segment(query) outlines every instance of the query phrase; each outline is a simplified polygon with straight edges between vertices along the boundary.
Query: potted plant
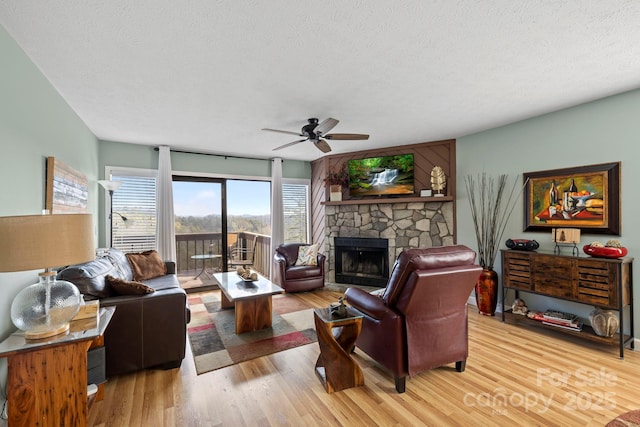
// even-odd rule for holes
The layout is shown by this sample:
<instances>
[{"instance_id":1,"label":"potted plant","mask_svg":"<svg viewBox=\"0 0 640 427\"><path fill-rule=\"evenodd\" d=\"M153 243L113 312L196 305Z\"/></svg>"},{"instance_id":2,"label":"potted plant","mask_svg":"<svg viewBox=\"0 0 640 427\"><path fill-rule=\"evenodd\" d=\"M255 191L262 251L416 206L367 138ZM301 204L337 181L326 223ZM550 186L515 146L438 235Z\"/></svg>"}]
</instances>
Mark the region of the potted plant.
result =
<instances>
[{"instance_id":1,"label":"potted plant","mask_svg":"<svg viewBox=\"0 0 640 427\"><path fill-rule=\"evenodd\" d=\"M499 175L497 180L483 172L476 178L467 174L465 181L469 200L471 215L474 223L478 248L479 264L483 267L483 271L477 281L475 291L476 302L480 313L484 315L494 316L497 302L497 291L498 285L497 274L493 267L503 234L517 199L517 180L514 181L507 195L508 178L506 174Z\"/></svg>"},{"instance_id":2,"label":"potted plant","mask_svg":"<svg viewBox=\"0 0 640 427\"><path fill-rule=\"evenodd\" d=\"M349 175L346 162L340 165L330 165L328 169L327 174L325 178L325 184L329 186L330 192L330 201L342 201L342 191L344 186L348 184L349 180Z\"/></svg>"}]
</instances>

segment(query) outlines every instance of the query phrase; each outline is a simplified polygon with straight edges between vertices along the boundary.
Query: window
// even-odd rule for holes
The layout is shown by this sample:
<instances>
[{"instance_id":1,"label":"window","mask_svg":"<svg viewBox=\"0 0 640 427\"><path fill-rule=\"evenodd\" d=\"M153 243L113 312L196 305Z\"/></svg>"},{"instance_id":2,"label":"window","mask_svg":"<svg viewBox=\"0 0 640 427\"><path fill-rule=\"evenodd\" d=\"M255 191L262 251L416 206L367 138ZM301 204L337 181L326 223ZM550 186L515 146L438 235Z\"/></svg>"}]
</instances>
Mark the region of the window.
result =
<instances>
[{"instance_id":1,"label":"window","mask_svg":"<svg viewBox=\"0 0 640 427\"><path fill-rule=\"evenodd\" d=\"M156 196L156 181L157 171L153 170L118 168L107 168L105 176L114 181L119 181L123 183L118 190L114 192L112 201L113 209L113 247L126 252L138 252L156 249L156 223L157 219ZM310 193L310 185L308 180L284 179L283 186L284 242L296 242L309 243L310 239ZM106 194L106 241L109 242L109 200ZM270 230L243 230L257 233L270 234ZM255 202L254 198L246 191L239 192ZM225 185L236 182L232 180L225 180Z\"/></svg>"},{"instance_id":2,"label":"window","mask_svg":"<svg viewBox=\"0 0 640 427\"><path fill-rule=\"evenodd\" d=\"M157 219L156 198L156 178L157 172L152 170L113 169L107 175L111 180L123 182L120 188L114 192L112 201L113 211L112 221L113 247L126 252L138 252L156 249L156 223ZM108 242L109 223L107 223L107 240Z\"/></svg>"},{"instance_id":3,"label":"window","mask_svg":"<svg viewBox=\"0 0 640 427\"><path fill-rule=\"evenodd\" d=\"M284 242L296 242L309 243L309 183L303 183L283 182L282 192L283 196L284 232Z\"/></svg>"}]
</instances>

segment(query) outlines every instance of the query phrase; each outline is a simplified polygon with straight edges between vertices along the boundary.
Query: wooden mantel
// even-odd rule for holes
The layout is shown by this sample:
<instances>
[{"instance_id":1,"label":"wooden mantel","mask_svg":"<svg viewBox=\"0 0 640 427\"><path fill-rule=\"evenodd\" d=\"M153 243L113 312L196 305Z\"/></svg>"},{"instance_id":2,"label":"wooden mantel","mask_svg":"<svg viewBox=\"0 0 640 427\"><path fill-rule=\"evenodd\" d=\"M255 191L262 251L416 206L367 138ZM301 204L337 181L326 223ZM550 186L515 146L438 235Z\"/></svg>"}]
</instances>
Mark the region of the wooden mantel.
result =
<instances>
[{"instance_id":1,"label":"wooden mantel","mask_svg":"<svg viewBox=\"0 0 640 427\"><path fill-rule=\"evenodd\" d=\"M384 204L407 203L414 203L441 202L446 201L448 202L453 201L453 196L445 196L441 197L402 197L394 198L386 197L363 199L352 199L340 201L327 201L321 202L321 205L329 206L342 205L352 205L375 204Z\"/></svg>"}]
</instances>

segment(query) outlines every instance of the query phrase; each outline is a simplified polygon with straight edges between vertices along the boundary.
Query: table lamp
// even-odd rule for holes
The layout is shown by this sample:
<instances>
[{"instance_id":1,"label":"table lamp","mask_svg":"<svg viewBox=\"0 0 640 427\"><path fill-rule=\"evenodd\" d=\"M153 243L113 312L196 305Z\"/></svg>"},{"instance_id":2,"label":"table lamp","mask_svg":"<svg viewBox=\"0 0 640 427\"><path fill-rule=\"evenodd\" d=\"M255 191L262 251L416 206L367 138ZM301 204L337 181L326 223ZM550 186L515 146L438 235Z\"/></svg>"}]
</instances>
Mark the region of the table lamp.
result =
<instances>
[{"instance_id":1,"label":"table lamp","mask_svg":"<svg viewBox=\"0 0 640 427\"><path fill-rule=\"evenodd\" d=\"M39 283L27 287L20 291L13 301L11 307L11 318L15 326L24 332L27 339L41 339L64 333L69 329L69 322L78 311L82 298L77 287L70 282L57 280L55 268L88 261L95 258L93 223L91 214L56 214L54 215L39 215L0 217L0 272L26 271L44 268L44 272L39 274Z\"/></svg>"}]
</instances>

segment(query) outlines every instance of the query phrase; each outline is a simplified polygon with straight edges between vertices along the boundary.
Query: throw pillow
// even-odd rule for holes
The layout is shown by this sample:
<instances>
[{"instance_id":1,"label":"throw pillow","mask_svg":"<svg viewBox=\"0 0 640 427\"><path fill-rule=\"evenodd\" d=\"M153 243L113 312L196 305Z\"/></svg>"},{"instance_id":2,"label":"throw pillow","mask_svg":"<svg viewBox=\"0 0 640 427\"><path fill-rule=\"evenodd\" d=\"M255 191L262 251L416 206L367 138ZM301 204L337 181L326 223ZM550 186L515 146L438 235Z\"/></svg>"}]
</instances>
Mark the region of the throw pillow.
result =
<instances>
[{"instance_id":1,"label":"throw pillow","mask_svg":"<svg viewBox=\"0 0 640 427\"><path fill-rule=\"evenodd\" d=\"M153 288L143 283L135 281L129 281L121 279L108 275L105 277L107 285L111 287L114 292L119 295L141 295L155 292Z\"/></svg>"},{"instance_id":2,"label":"throw pillow","mask_svg":"<svg viewBox=\"0 0 640 427\"><path fill-rule=\"evenodd\" d=\"M317 261L318 251L319 249L317 243L312 245L308 245L300 246L298 250L298 257L296 261L295 265L300 266L300 265L309 266L317 266Z\"/></svg>"},{"instance_id":3,"label":"throw pillow","mask_svg":"<svg viewBox=\"0 0 640 427\"><path fill-rule=\"evenodd\" d=\"M138 253L128 253L126 256L130 264L133 275L133 280L138 281L146 280L165 275L166 273L166 264L155 250Z\"/></svg>"},{"instance_id":4,"label":"throw pillow","mask_svg":"<svg viewBox=\"0 0 640 427\"><path fill-rule=\"evenodd\" d=\"M117 272L109 260L104 258L99 258L92 261L67 267L58 272L57 279L71 282L77 287L86 300L107 298L114 295L106 283L105 277L108 274L116 276Z\"/></svg>"},{"instance_id":5,"label":"throw pillow","mask_svg":"<svg viewBox=\"0 0 640 427\"><path fill-rule=\"evenodd\" d=\"M370 294L376 296L380 298L382 298L384 293L386 289L387 288L381 288L370 292Z\"/></svg>"}]
</instances>

